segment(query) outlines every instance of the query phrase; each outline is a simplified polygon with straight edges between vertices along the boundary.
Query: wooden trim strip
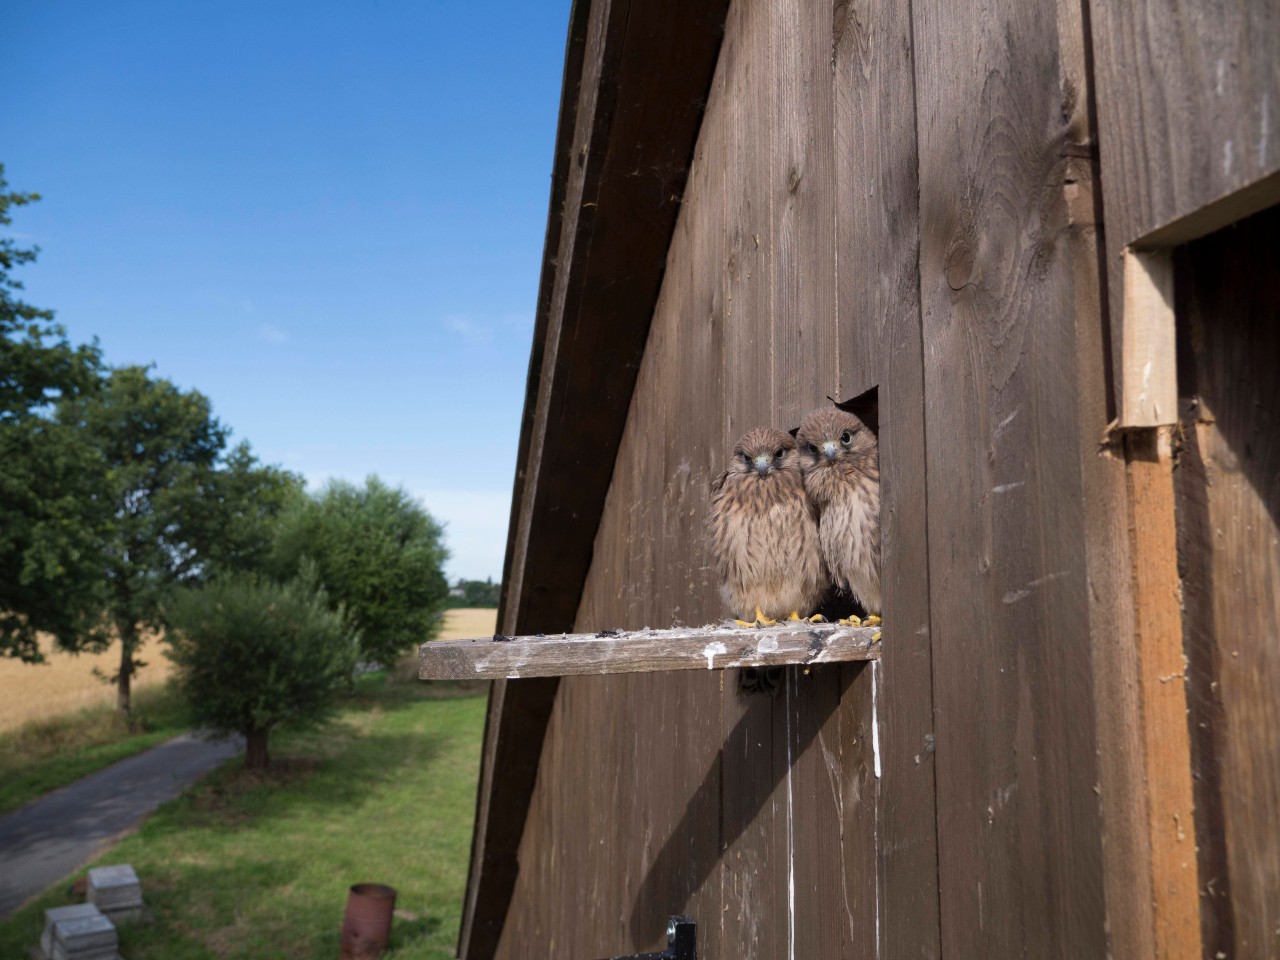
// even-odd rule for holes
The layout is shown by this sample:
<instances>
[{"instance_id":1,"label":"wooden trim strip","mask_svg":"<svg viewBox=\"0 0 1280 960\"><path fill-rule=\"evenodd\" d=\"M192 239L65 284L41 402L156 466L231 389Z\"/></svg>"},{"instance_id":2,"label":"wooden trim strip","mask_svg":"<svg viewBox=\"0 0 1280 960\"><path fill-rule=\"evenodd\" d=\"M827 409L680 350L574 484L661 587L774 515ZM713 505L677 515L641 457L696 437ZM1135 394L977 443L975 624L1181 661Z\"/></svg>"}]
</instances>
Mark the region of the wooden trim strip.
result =
<instances>
[{"instance_id":1,"label":"wooden trim strip","mask_svg":"<svg viewBox=\"0 0 1280 960\"><path fill-rule=\"evenodd\" d=\"M510 679L706 669L783 666L876 660L879 656L878 627L848 627L835 624L787 624L766 628L711 626L695 628L633 631L428 642L419 647L419 678L432 680Z\"/></svg>"},{"instance_id":2,"label":"wooden trim strip","mask_svg":"<svg viewBox=\"0 0 1280 960\"><path fill-rule=\"evenodd\" d=\"M1120 426L1127 428L1171 425L1177 421L1177 388L1173 299L1173 268L1171 250L1139 250L1131 247L1125 249L1123 275L1123 308L1124 312Z\"/></svg>"},{"instance_id":3,"label":"wooden trim strip","mask_svg":"<svg viewBox=\"0 0 1280 960\"><path fill-rule=\"evenodd\" d=\"M1173 479L1172 427L1131 432L1127 438L1128 472L1132 510L1135 615L1139 665L1138 678L1145 766L1150 857L1149 883L1154 910L1156 952L1160 960L1188 960L1200 956L1200 914L1189 729L1187 721L1186 662L1184 657L1176 537L1175 495Z\"/></svg>"}]
</instances>

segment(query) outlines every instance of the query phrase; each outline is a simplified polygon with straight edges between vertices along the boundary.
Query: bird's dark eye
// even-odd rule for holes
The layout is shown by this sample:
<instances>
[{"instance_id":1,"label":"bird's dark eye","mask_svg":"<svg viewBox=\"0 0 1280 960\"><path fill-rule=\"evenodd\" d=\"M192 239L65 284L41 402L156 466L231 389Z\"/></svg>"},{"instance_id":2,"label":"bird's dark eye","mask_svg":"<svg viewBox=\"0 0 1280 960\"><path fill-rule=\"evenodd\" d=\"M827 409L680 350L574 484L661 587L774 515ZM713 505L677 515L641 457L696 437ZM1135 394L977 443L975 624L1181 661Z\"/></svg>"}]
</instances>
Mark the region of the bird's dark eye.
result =
<instances>
[{"instance_id":1,"label":"bird's dark eye","mask_svg":"<svg viewBox=\"0 0 1280 960\"><path fill-rule=\"evenodd\" d=\"M810 442L807 446L809 452L816 456L818 453L818 447Z\"/></svg>"},{"instance_id":2,"label":"bird's dark eye","mask_svg":"<svg viewBox=\"0 0 1280 960\"><path fill-rule=\"evenodd\" d=\"M841 433L840 439L841 443L846 445L852 440L852 435L850 431L847 430Z\"/></svg>"},{"instance_id":3,"label":"bird's dark eye","mask_svg":"<svg viewBox=\"0 0 1280 960\"><path fill-rule=\"evenodd\" d=\"M774 460L781 460L783 456L783 449L778 449L774 455Z\"/></svg>"}]
</instances>

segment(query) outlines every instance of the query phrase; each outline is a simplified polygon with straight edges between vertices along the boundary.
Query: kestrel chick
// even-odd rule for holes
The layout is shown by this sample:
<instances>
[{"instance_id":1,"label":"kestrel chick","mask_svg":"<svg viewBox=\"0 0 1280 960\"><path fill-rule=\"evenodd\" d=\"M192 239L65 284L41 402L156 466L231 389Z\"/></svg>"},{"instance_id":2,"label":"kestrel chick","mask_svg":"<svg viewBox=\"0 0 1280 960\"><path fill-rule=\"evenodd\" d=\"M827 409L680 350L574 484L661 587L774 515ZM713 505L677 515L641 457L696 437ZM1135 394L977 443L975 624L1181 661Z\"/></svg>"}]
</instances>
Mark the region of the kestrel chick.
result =
<instances>
[{"instance_id":1,"label":"kestrel chick","mask_svg":"<svg viewBox=\"0 0 1280 960\"><path fill-rule=\"evenodd\" d=\"M796 435L805 488L820 514L819 529L823 556L834 583L857 598L870 614L878 615L881 609L881 547L878 445L876 437L855 415L834 407L818 409L806 415Z\"/></svg>"},{"instance_id":2,"label":"kestrel chick","mask_svg":"<svg viewBox=\"0 0 1280 960\"><path fill-rule=\"evenodd\" d=\"M720 574L724 601L745 626L754 613L754 622L767 624L781 617L812 611L820 603L829 581L822 561L816 512L805 491L795 442L788 434L767 427L750 431L736 444L729 468L713 482L709 521L711 548Z\"/></svg>"}]
</instances>

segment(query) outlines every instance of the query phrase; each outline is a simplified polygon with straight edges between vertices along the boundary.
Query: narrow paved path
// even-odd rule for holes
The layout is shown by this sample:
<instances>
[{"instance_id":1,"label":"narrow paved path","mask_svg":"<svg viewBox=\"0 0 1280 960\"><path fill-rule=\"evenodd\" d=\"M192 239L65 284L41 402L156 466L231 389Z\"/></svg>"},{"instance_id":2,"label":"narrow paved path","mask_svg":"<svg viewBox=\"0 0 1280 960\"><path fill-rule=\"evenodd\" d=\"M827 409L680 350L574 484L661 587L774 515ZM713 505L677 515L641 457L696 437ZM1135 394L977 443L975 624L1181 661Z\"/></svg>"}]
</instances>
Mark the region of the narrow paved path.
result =
<instances>
[{"instance_id":1,"label":"narrow paved path","mask_svg":"<svg viewBox=\"0 0 1280 960\"><path fill-rule=\"evenodd\" d=\"M139 824L154 808L180 794L187 786L243 749L240 740L206 740L187 734L115 764L56 791L0 819L0 919L9 915L26 901L86 863L109 839Z\"/></svg>"}]
</instances>

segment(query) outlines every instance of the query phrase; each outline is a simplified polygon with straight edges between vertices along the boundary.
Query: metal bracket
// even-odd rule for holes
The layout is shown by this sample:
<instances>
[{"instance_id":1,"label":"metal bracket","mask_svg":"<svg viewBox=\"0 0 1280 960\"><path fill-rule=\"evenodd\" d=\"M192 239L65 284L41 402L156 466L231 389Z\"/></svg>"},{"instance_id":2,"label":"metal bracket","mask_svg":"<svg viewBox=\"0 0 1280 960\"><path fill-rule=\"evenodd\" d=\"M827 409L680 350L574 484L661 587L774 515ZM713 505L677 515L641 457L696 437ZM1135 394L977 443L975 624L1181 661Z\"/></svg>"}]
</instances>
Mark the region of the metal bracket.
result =
<instances>
[{"instance_id":1,"label":"metal bracket","mask_svg":"<svg viewBox=\"0 0 1280 960\"><path fill-rule=\"evenodd\" d=\"M650 953L614 957L609 960L697 960L696 937L696 922L691 918L683 916L672 916L667 927L668 945L666 950L660 953Z\"/></svg>"}]
</instances>

